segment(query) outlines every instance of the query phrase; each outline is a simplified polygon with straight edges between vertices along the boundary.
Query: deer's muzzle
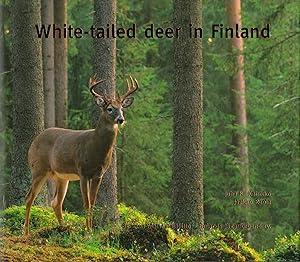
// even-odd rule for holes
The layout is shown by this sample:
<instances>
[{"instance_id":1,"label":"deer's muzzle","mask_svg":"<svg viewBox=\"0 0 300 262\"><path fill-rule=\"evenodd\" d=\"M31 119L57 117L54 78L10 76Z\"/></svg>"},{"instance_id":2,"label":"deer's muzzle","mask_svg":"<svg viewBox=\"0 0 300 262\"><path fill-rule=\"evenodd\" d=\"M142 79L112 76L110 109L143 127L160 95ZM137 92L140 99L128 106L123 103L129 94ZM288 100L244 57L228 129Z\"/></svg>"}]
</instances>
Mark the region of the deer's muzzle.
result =
<instances>
[{"instance_id":1,"label":"deer's muzzle","mask_svg":"<svg viewBox=\"0 0 300 262\"><path fill-rule=\"evenodd\" d=\"M123 116L118 116L115 120L116 123L119 124L123 124L125 120Z\"/></svg>"}]
</instances>

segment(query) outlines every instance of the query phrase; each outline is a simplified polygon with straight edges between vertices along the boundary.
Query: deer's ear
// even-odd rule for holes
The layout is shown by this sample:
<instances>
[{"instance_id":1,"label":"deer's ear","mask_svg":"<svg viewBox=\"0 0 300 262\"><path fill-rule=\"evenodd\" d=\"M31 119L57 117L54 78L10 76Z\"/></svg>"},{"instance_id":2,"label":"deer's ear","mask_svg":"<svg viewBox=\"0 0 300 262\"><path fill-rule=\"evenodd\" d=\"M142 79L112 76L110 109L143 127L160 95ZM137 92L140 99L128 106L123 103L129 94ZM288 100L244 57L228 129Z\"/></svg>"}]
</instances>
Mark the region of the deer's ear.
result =
<instances>
[{"instance_id":1,"label":"deer's ear","mask_svg":"<svg viewBox=\"0 0 300 262\"><path fill-rule=\"evenodd\" d=\"M99 96L95 98L95 101L98 106L102 107L106 105L106 101L101 97Z\"/></svg>"},{"instance_id":2,"label":"deer's ear","mask_svg":"<svg viewBox=\"0 0 300 262\"><path fill-rule=\"evenodd\" d=\"M122 107L125 108L130 107L134 100L134 97L128 97L124 99L122 103Z\"/></svg>"}]
</instances>

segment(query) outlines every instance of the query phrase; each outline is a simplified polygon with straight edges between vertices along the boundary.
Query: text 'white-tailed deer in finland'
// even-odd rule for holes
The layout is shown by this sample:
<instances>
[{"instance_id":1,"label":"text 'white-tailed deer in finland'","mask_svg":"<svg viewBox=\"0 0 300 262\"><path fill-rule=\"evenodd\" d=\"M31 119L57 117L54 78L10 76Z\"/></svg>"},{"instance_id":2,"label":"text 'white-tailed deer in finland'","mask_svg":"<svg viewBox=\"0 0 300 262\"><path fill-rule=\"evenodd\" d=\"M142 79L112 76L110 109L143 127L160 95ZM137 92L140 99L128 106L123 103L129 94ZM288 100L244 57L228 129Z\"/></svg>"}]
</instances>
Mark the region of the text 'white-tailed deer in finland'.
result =
<instances>
[{"instance_id":1,"label":"text 'white-tailed deer in finland'","mask_svg":"<svg viewBox=\"0 0 300 262\"><path fill-rule=\"evenodd\" d=\"M63 223L62 206L67 190L69 181L80 180L80 187L83 201L83 205L86 211L86 225L88 229L92 229L92 222L91 209L95 204L97 195L103 175L110 165L112 154L118 131L118 124L123 124L125 120L123 113L123 109L129 107L132 103L134 98L129 96L138 89L138 82L130 76L130 81L127 80L128 91L123 95L112 98L102 93L97 93L93 88L105 80L97 80L96 75L89 80L89 88L94 98L97 105L102 108L98 123L95 129L87 130L74 130L59 128L49 128L44 131L34 139L29 149L28 156L28 161L32 176L32 181L30 189L26 196L26 209L24 229L24 235L29 235L30 209L36 197L47 180L50 179L55 186L55 191L51 204L60 225Z\"/></svg>"}]
</instances>

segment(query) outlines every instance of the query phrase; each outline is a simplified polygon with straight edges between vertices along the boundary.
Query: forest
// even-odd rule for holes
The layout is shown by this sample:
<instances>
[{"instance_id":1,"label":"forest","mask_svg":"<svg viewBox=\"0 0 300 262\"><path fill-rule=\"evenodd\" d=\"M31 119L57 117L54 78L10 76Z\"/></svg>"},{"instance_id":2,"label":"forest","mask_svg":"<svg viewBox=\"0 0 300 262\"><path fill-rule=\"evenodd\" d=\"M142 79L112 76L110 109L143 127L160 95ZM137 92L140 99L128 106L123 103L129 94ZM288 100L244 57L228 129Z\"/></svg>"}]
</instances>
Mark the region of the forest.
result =
<instances>
[{"instance_id":1,"label":"forest","mask_svg":"<svg viewBox=\"0 0 300 262\"><path fill-rule=\"evenodd\" d=\"M299 138L300 6L296 0L229 0L225 1L159 0L85 0L0 0L0 240L0 260L7 261L294 261L300 260L299 203ZM92 135L101 133L101 140L93 140ZM110 139L110 124L116 137ZM112 141L106 157L105 146ZM74 132L65 130L91 130ZM61 208L65 216L61 220ZM31 206L30 219L27 214Z\"/></svg>"}]
</instances>

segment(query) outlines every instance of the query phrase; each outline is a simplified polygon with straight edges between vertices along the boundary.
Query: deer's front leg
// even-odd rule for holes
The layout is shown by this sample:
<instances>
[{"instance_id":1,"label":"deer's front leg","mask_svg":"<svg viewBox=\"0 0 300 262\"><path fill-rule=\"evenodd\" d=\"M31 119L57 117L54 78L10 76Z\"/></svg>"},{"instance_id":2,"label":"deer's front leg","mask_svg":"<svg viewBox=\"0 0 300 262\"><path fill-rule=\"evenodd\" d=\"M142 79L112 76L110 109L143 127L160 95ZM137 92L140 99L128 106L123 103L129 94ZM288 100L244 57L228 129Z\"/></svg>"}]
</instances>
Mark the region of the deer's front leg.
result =
<instances>
[{"instance_id":1,"label":"deer's front leg","mask_svg":"<svg viewBox=\"0 0 300 262\"><path fill-rule=\"evenodd\" d=\"M101 186L102 177L98 177L91 179L90 184L90 199L92 211L93 213L93 208L95 207L97 196L97 194L99 190L100 184ZM93 214L91 214L91 228L92 226L93 218Z\"/></svg>"},{"instance_id":2,"label":"deer's front leg","mask_svg":"<svg viewBox=\"0 0 300 262\"><path fill-rule=\"evenodd\" d=\"M80 187L82 195L83 202L83 206L86 211L86 226L90 231L91 227L91 210L90 193L90 188L89 179L85 178L86 177L81 177L80 180Z\"/></svg>"},{"instance_id":3,"label":"deer's front leg","mask_svg":"<svg viewBox=\"0 0 300 262\"><path fill-rule=\"evenodd\" d=\"M102 175L101 177L97 177L92 179L91 182L90 189L90 193L91 199L90 197L92 207L94 207L96 203L96 200L97 194L99 190L101 183L102 179Z\"/></svg>"}]
</instances>

